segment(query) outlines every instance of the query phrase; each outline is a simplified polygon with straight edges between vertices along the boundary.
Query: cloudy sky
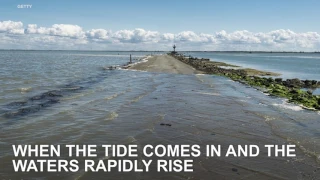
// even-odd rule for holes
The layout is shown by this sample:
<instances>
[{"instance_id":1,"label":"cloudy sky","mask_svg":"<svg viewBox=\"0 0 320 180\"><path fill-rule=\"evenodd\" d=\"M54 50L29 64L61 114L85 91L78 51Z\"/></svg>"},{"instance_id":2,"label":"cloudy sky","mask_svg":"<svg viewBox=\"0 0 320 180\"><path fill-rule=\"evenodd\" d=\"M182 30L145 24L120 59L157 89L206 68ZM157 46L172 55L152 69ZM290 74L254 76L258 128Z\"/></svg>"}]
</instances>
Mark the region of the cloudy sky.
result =
<instances>
[{"instance_id":1,"label":"cloudy sky","mask_svg":"<svg viewBox=\"0 0 320 180\"><path fill-rule=\"evenodd\" d=\"M270 51L320 51L320 1L316 0L244 0L225 0L221 1L205 0L190 1L176 0L146 1L148 0L108 1L95 1L57 0L53 1L39 0L0 0L0 49L38 49L111 50L166 50L171 49L172 43L177 44L179 50L246 50L255 51L259 50ZM24 5L33 5L29 8L20 8Z\"/></svg>"}]
</instances>

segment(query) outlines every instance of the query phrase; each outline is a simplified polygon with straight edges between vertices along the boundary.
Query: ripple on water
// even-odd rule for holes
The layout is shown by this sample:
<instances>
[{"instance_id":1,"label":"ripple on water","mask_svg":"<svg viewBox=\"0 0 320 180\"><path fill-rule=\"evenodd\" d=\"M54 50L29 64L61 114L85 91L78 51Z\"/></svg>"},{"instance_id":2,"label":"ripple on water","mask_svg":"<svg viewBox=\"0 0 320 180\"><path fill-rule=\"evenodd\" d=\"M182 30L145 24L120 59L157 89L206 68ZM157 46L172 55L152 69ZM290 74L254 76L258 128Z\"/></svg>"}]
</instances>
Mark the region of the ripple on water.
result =
<instances>
[{"instance_id":1,"label":"ripple on water","mask_svg":"<svg viewBox=\"0 0 320 180\"><path fill-rule=\"evenodd\" d=\"M118 117L118 114L115 112L110 112L107 116L106 120L109 120L107 121L113 120Z\"/></svg>"},{"instance_id":2,"label":"ripple on water","mask_svg":"<svg viewBox=\"0 0 320 180\"><path fill-rule=\"evenodd\" d=\"M132 100L131 99L131 103L137 102L142 98L148 94L146 93L145 93L141 95L136 97Z\"/></svg>"},{"instance_id":3,"label":"ripple on water","mask_svg":"<svg viewBox=\"0 0 320 180\"><path fill-rule=\"evenodd\" d=\"M110 96L104 98L104 100L107 100L108 101L113 99L119 96L124 94L126 91L123 92L117 93L116 93Z\"/></svg>"},{"instance_id":4,"label":"ripple on water","mask_svg":"<svg viewBox=\"0 0 320 180\"><path fill-rule=\"evenodd\" d=\"M198 94L208 95L213 96L220 96L220 94L218 93L204 92L198 92Z\"/></svg>"},{"instance_id":5,"label":"ripple on water","mask_svg":"<svg viewBox=\"0 0 320 180\"><path fill-rule=\"evenodd\" d=\"M295 111L299 111L303 110L303 108L297 105L292 104L288 103L284 100L283 100L281 104L279 103L274 103L271 105L285 109L287 109Z\"/></svg>"},{"instance_id":6,"label":"ripple on water","mask_svg":"<svg viewBox=\"0 0 320 180\"><path fill-rule=\"evenodd\" d=\"M22 87L24 88L20 88L21 95L22 94L24 94L31 91L32 89L32 87Z\"/></svg>"}]
</instances>

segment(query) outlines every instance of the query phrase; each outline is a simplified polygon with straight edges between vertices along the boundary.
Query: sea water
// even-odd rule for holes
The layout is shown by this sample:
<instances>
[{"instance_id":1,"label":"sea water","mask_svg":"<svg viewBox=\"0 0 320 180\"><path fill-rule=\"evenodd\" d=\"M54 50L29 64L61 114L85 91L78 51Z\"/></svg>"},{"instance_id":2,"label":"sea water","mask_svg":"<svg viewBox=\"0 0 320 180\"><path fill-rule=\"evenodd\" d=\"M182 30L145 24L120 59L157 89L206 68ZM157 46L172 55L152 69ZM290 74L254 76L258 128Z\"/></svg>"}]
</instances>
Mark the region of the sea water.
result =
<instances>
[{"instance_id":1,"label":"sea water","mask_svg":"<svg viewBox=\"0 0 320 180\"><path fill-rule=\"evenodd\" d=\"M196 57L204 58L208 58L213 61L219 61L228 63L236 65L247 68L251 68L261 70L269 71L282 74L280 77L285 79L292 78L298 78L303 80L307 79L320 81L320 53L251 53L247 52L239 53L235 52L231 53L219 52L184 52L185 55L190 55Z\"/></svg>"},{"instance_id":2,"label":"sea water","mask_svg":"<svg viewBox=\"0 0 320 180\"><path fill-rule=\"evenodd\" d=\"M145 57L151 52L108 52L86 51L8 51L2 50L0 55L0 176L5 179L33 177L55 179L57 174L62 178L77 179L104 178L106 174L92 174L81 171L75 173L35 173L21 174L12 172L12 144L135 144L141 145L150 144L221 144L222 146L232 144L296 144L300 159L288 163L287 160L260 157L251 159L225 159L213 161L200 157L193 162L197 171L191 174L183 173L179 175L182 179L194 176L205 178L218 177L214 172L206 170L219 165L220 173L226 177L235 178L239 175L228 172L235 162L263 176L273 177L272 173L266 173L266 169L271 172L277 173L277 177L296 178L299 172L310 172L312 177L317 175L314 171L319 166L315 160L320 156L320 116L318 112L304 110L299 106L288 103L284 99L268 96L257 90L223 77L211 75L183 75L134 71L121 69L109 70L109 66L120 66L127 63L131 53L134 60ZM320 80L319 62L316 54L308 58L297 57L293 54L287 55L273 55L259 54L222 54L192 53L196 57L207 57L235 64L272 71L281 70L283 77L294 77ZM124 174L110 173L109 177L137 179L168 178L176 178L176 174ZM274 65L266 66L267 62L256 63L253 59L259 59L259 55L263 60L272 55L271 61L284 66ZM281 172L274 162L283 162ZM105 158L101 152L95 160L100 160ZM171 127L162 127L160 123L170 123ZM291 65L300 72L294 75L295 70L289 70ZM292 61L286 56L292 56ZM245 171L240 175L246 175ZM299 171L293 169L298 167Z\"/></svg>"}]
</instances>

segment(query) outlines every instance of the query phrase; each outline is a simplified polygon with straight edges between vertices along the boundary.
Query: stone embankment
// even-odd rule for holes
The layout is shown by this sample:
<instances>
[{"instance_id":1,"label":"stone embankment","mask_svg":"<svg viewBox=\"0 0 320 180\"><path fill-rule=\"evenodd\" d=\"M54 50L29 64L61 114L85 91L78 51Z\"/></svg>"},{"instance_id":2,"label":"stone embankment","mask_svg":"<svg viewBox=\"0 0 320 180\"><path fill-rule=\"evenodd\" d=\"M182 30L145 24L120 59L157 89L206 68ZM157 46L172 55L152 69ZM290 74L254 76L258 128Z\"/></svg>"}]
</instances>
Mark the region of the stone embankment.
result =
<instances>
[{"instance_id":1,"label":"stone embankment","mask_svg":"<svg viewBox=\"0 0 320 180\"><path fill-rule=\"evenodd\" d=\"M169 54L179 60L185 63L190 65L196 69L204 72L208 74L215 74L225 76L231 78L231 79L260 89L265 92L275 96L287 98L289 102L295 103L300 105L308 109L320 110L320 95L312 95L312 90L320 87L320 81L312 80L288 79L284 80L280 78L264 77L262 76L275 76L279 74L270 72L266 72L257 70L249 69L240 69L236 66L220 62L214 62L207 59L203 59L188 57L178 54Z\"/></svg>"}]
</instances>

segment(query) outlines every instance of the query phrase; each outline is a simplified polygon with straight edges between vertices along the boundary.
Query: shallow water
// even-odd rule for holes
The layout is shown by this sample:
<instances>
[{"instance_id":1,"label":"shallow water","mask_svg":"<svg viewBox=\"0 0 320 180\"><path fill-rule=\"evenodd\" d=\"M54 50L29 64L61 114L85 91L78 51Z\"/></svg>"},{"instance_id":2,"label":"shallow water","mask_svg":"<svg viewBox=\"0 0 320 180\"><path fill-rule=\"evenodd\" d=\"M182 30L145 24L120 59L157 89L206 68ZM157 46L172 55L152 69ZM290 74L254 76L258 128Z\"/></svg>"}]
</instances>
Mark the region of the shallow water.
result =
<instances>
[{"instance_id":1,"label":"shallow water","mask_svg":"<svg viewBox=\"0 0 320 180\"><path fill-rule=\"evenodd\" d=\"M268 96L254 89L222 77L207 75L184 75L153 73L125 70L106 70L102 68L112 65L120 65L127 62L129 53L113 52L50 52L0 51L1 77L0 158L0 179L12 179L37 177L41 179L45 177L52 179L60 178L65 179L101 179L105 178L154 179L189 179L234 178L268 179L272 178L287 179L315 179L320 177L319 170L320 140L320 115L316 112L304 110L281 99ZM256 158L208 158L202 157L194 159L195 173L190 173L101 173L85 173L81 170L77 173L12 173L12 144L136 144L140 145L149 144L221 144L221 146L243 144L287 144L292 143L298 145L296 158L268 158L263 156ZM142 57L147 53L135 53L135 58ZM171 123L171 127L161 126L160 123ZM238 168L238 173L234 172L231 168ZM22 113L14 114L22 109ZM101 154L96 159L103 158Z\"/></svg>"}]
</instances>

